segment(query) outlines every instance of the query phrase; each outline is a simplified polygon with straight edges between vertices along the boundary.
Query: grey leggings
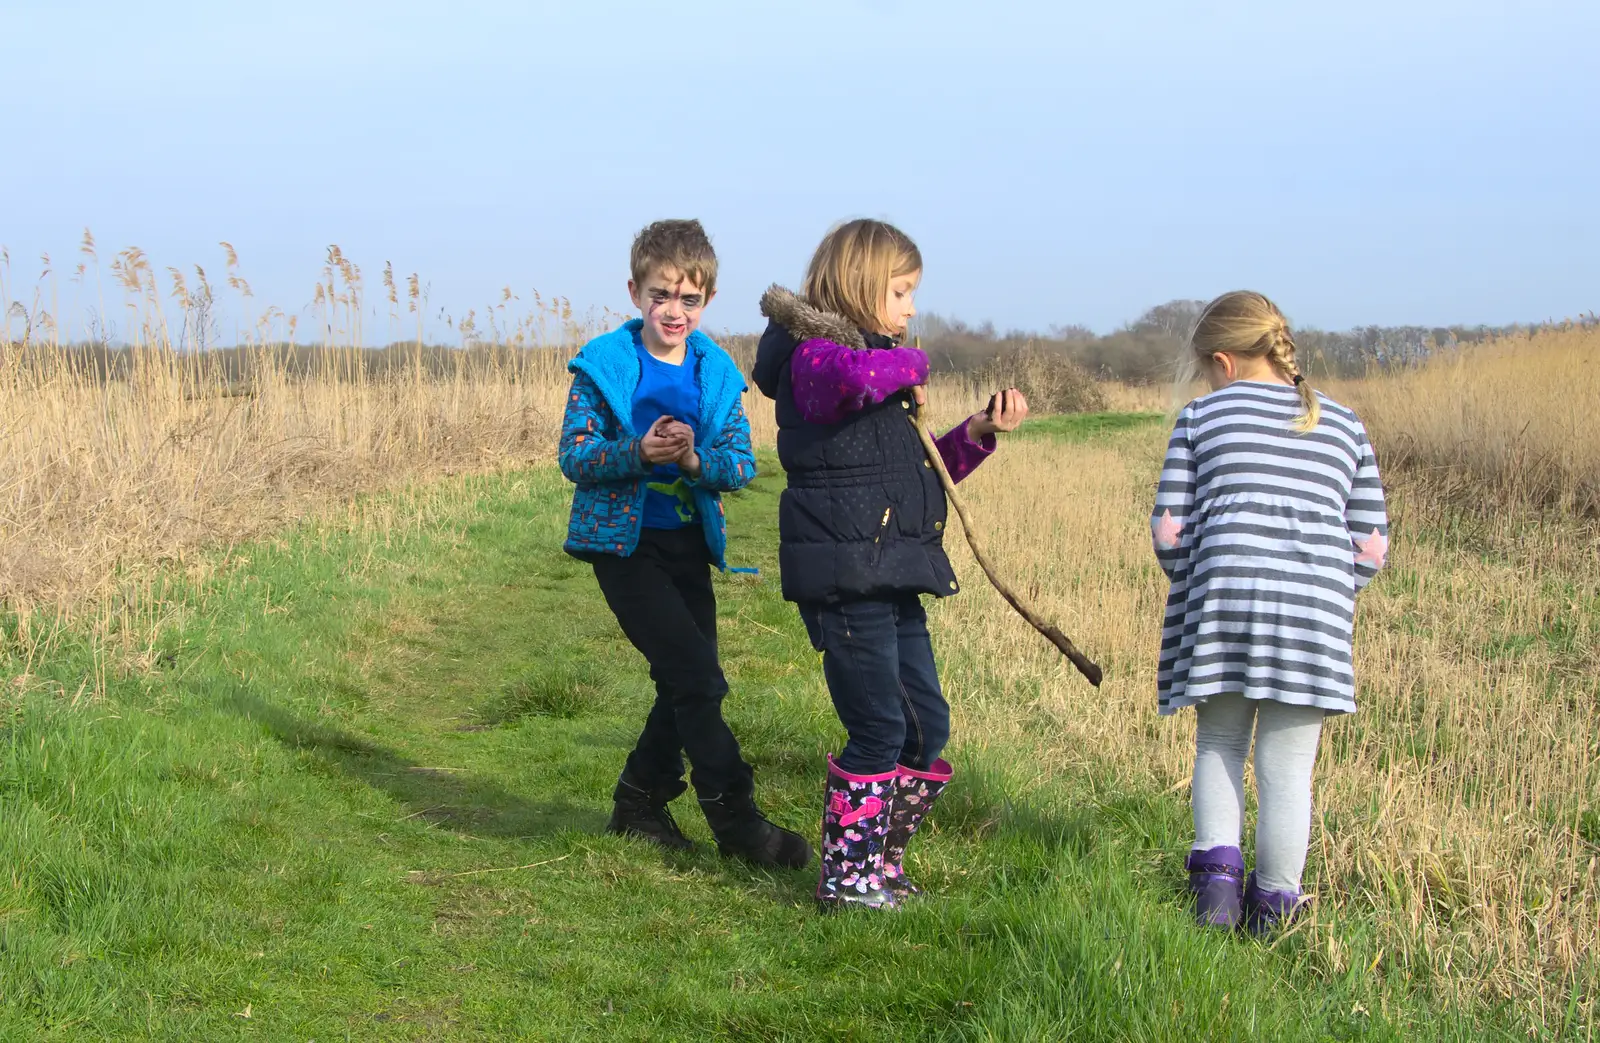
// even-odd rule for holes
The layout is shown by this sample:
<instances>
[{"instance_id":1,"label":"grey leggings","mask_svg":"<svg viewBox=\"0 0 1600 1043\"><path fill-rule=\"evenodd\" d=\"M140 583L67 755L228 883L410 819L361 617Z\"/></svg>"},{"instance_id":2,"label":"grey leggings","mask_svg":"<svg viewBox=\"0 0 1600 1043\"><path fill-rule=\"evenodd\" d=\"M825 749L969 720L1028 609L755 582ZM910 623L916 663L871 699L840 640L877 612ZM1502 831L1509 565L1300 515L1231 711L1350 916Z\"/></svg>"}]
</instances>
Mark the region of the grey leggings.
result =
<instances>
[{"instance_id":1,"label":"grey leggings","mask_svg":"<svg viewBox=\"0 0 1600 1043\"><path fill-rule=\"evenodd\" d=\"M1243 769L1254 732L1258 814L1255 869L1259 886L1266 891L1298 892L1308 850L1311 809L1311 781L1324 713L1321 709L1246 698L1222 694L1197 705L1197 750L1192 787L1196 851L1221 846L1240 847L1244 809Z\"/></svg>"}]
</instances>

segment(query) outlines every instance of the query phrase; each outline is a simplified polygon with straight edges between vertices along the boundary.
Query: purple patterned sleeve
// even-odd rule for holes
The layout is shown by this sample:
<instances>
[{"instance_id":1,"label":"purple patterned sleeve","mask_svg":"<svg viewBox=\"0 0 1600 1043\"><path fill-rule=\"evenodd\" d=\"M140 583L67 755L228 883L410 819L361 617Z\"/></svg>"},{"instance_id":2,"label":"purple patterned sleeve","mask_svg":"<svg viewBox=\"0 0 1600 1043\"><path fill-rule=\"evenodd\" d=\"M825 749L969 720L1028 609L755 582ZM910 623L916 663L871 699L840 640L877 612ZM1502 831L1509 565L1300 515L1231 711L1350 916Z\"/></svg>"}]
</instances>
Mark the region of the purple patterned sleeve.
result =
<instances>
[{"instance_id":1,"label":"purple patterned sleeve","mask_svg":"<svg viewBox=\"0 0 1600 1043\"><path fill-rule=\"evenodd\" d=\"M966 477L994 452L997 443L994 434L985 435L979 442L972 439L968 426L971 418L967 419L934 442L952 481L958 483Z\"/></svg>"},{"instance_id":2,"label":"purple patterned sleeve","mask_svg":"<svg viewBox=\"0 0 1600 1043\"><path fill-rule=\"evenodd\" d=\"M837 423L849 415L907 388L926 383L929 371L927 357L920 349L909 347L879 350L851 348L821 339L811 339L799 345L791 359L791 381L795 402L801 414L808 422L822 424Z\"/></svg>"}]
</instances>

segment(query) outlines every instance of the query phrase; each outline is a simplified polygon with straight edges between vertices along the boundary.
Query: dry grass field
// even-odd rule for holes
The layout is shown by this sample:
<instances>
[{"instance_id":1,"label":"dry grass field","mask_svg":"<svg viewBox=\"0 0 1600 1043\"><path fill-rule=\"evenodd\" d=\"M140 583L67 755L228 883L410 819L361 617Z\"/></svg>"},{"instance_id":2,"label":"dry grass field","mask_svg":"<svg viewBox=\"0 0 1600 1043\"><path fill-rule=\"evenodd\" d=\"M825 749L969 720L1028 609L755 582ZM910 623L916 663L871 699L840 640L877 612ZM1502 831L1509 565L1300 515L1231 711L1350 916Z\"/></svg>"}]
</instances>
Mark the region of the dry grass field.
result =
<instances>
[{"instance_id":1,"label":"dry grass field","mask_svg":"<svg viewBox=\"0 0 1600 1043\"><path fill-rule=\"evenodd\" d=\"M1532 1019L1560 1023L1572 1004L1593 1005L1600 932L1600 690L1596 669L1600 568L1593 520L1600 511L1600 331L1590 325L1491 343L1408 371L1329 388L1367 419L1390 485L1394 532L1389 569L1361 598L1356 646L1362 711L1329 726L1320 763L1310 885L1318 900L1299 932L1303 956L1328 976L1398 973L1461 1002L1510 1002ZM0 349L0 568L9 650L22 659L45 655L62 627L98 629L114 669L138 669L143 642L163 617L152 577L172 568L202 572L227 556L227 547L312 514L346 511L353 495L461 472L550 466L566 381L563 362L586 330L567 315L498 324L496 364L369 376L358 329L327 321L329 366L310 376L288 372L263 333L249 384L176 349L157 317L148 269L121 275L141 332L126 377L108 381L86 371L36 322L24 342L13 324ZM1025 774L1093 773L1108 789L1152 787L1181 799L1192 757L1192 715L1161 721L1154 712L1154 651L1166 584L1150 552L1146 518L1166 430L1155 420L1071 443L1042 432L1009 444L970 486L970 504L998 564L1107 669L1104 689L1090 690L989 591L957 539L951 539L969 594L939 607L937 627L960 737L970 747L1024 752ZM1353 967L1340 925L1355 914L1381 926L1377 956ZM1105 388L1112 411L1159 412L1171 402L1168 389ZM975 404L953 383L934 387L933 409L948 422ZM772 444L771 407L748 402L758 444ZM347 270L341 287L329 276L329 302L353 295Z\"/></svg>"}]
</instances>

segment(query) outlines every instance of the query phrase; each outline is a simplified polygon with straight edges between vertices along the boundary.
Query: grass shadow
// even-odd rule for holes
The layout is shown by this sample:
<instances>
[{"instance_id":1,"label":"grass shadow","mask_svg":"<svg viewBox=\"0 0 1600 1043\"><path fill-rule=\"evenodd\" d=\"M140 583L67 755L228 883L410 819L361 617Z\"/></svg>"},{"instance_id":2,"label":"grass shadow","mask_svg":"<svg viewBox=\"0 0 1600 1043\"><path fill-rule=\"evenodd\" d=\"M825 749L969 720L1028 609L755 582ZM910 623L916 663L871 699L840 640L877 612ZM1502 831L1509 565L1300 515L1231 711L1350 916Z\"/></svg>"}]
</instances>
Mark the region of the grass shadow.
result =
<instances>
[{"instance_id":1,"label":"grass shadow","mask_svg":"<svg viewBox=\"0 0 1600 1043\"><path fill-rule=\"evenodd\" d=\"M600 811L562 799L531 802L488 780L463 772L418 764L368 740L333 727L309 721L248 693L236 692L223 703L231 711L256 724L285 746L310 755L330 774L355 779L388 795L411 811L410 815L465 834L528 839L565 830L598 833L605 819Z\"/></svg>"},{"instance_id":2,"label":"grass shadow","mask_svg":"<svg viewBox=\"0 0 1600 1043\"><path fill-rule=\"evenodd\" d=\"M515 723L528 718L549 718L561 720L604 717L617 713L624 703L617 691L617 680L613 671L591 660L571 658L549 658L507 685L473 712L485 724L495 726Z\"/></svg>"}]
</instances>

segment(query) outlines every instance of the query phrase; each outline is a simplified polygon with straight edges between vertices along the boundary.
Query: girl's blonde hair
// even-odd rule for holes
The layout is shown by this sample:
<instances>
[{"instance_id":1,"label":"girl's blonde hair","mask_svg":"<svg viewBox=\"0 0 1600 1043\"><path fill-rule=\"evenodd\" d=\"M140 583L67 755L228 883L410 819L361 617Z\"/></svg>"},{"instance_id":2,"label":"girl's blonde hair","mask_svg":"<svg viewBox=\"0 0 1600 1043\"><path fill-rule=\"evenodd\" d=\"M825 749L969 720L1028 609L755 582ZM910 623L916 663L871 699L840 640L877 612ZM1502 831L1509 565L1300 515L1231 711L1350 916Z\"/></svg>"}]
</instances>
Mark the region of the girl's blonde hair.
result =
<instances>
[{"instance_id":1,"label":"girl's blonde hair","mask_svg":"<svg viewBox=\"0 0 1600 1043\"><path fill-rule=\"evenodd\" d=\"M881 314L891 280L922 271L922 258L916 245L905 233L884 222L868 219L857 219L837 226L824 237L809 264L802 289L803 296L812 306L844 317L861 329L878 333L884 321Z\"/></svg>"},{"instance_id":2,"label":"girl's blonde hair","mask_svg":"<svg viewBox=\"0 0 1600 1043\"><path fill-rule=\"evenodd\" d=\"M1320 420L1320 402L1315 392L1301 372L1296 357L1296 347L1289 324L1280 309L1267 296L1251 291L1233 291L1217 297L1204 308L1190 337L1188 354L1191 368L1208 360L1219 352L1243 358L1263 358L1296 387L1304 408L1291 426L1301 434L1313 430Z\"/></svg>"}]
</instances>

